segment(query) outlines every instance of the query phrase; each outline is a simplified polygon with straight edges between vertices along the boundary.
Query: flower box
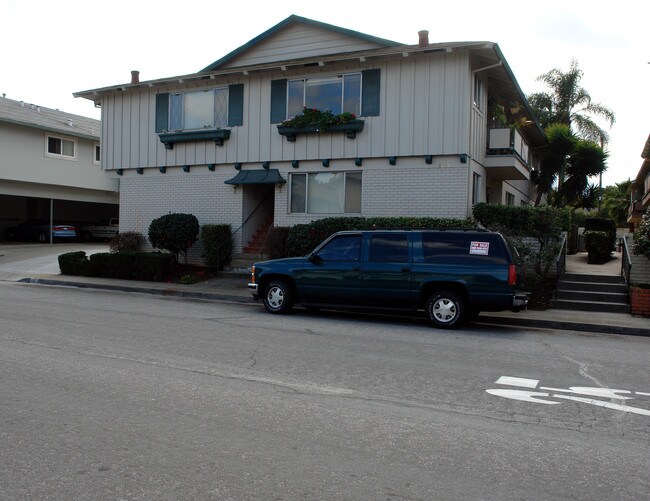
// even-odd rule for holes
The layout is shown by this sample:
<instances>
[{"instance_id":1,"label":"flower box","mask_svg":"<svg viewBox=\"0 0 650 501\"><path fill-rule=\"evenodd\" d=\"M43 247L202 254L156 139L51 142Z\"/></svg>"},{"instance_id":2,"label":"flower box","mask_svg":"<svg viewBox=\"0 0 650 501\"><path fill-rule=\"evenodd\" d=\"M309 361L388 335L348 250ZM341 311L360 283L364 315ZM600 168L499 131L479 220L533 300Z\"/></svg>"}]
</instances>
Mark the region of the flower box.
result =
<instances>
[{"instance_id":1,"label":"flower box","mask_svg":"<svg viewBox=\"0 0 650 501\"><path fill-rule=\"evenodd\" d=\"M231 131L228 129L211 129L207 130L188 131L178 132L164 132L159 134L160 141L164 144L166 149L173 149L174 144L177 143L214 140L216 145L223 146L224 141L230 139Z\"/></svg>"},{"instance_id":2,"label":"flower box","mask_svg":"<svg viewBox=\"0 0 650 501\"><path fill-rule=\"evenodd\" d=\"M286 137L288 142L295 142L298 135L305 134L328 133L345 133L347 138L352 139L356 139L356 133L362 131L364 127L364 120L353 120L346 123L326 126L320 130L318 125L295 126L281 125L283 124L277 125L279 134Z\"/></svg>"}]
</instances>

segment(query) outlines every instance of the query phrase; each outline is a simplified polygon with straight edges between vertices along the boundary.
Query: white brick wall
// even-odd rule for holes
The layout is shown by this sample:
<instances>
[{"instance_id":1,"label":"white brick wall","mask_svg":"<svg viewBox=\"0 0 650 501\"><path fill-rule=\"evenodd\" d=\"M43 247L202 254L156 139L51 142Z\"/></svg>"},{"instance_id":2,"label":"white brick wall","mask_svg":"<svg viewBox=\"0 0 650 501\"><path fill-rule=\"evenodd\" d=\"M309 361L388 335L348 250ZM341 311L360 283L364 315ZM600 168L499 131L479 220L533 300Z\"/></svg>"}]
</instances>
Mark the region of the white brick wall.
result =
<instances>
[{"instance_id":1,"label":"white brick wall","mask_svg":"<svg viewBox=\"0 0 650 501\"><path fill-rule=\"evenodd\" d=\"M192 166L191 172L186 173L180 168L168 168L167 173L163 174L153 169L145 170L143 175L138 175L132 170L125 171L120 183L120 230L141 232L146 238L151 220L170 213L188 213L196 216L201 226L205 224L230 224L235 231L242 224L242 190L223 183L237 173L233 168L217 168L215 172L210 172L206 166ZM199 264L203 262L201 255L203 251L200 241L191 248L188 258L190 262ZM241 247L241 241L235 240L235 248ZM242 239L239 233L236 238Z\"/></svg>"},{"instance_id":2,"label":"white brick wall","mask_svg":"<svg viewBox=\"0 0 650 501\"><path fill-rule=\"evenodd\" d=\"M237 172L232 165L217 166L213 173L204 166L191 166L191 171L187 173L180 167L168 168L164 175L156 169L147 169L139 176L133 169L126 170L120 180L120 231L138 231L146 237L151 220L170 213L188 213L196 216L201 224L230 224L234 232L243 223L243 189L224 184L226 180L235 176ZM391 166L386 158L365 160L360 168L354 165L354 159L332 160L327 171L363 171L362 190L362 216L400 216L458 218L467 218L468 166L459 162L458 157L449 157L434 157L432 164L426 164L423 157L398 158L397 165ZM340 214L288 214L289 183L275 187L274 225L279 226L290 226ZM302 162L296 170L288 162L272 164L288 182L293 172L322 172L326 170L320 162ZM189 253L190 263L201 263L202 246L198 241ZM240 252L243 244L240 230L235 236L235 252ZM261 166L246 166L243 168L261 168Z\"/></svg>"}]
</instances>

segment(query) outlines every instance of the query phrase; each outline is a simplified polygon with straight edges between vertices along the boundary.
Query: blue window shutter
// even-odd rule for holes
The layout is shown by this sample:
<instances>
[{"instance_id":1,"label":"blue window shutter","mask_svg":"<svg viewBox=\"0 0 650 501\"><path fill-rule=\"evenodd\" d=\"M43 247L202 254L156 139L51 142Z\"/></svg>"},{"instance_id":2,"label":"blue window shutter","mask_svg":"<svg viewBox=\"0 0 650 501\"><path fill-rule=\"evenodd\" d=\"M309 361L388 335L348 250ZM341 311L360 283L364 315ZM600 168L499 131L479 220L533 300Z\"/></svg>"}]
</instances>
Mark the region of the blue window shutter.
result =
<instances>
[{"instance_id":1,"label":"blue window shutter","mask_svg":"<svg viewBox=\"0 0 650 501\"><path fill-rule=\"evenodd\" d=\"M244 85L242 84L229 85L228 126L243 126L244 100Z\"/></svg>"},{"instance_id":2,"label":"blue window shutter","mask_svg":"<svg viewBox=\"0 0 650 501\"><path fill-rule=\"evenodd\" d=\"M287 93L287 82L286 78L281 80L273 80L271 83L271 114L270 119L271 123L280 123L286 119Z\"/></svg>"},{"instance_id":3,"label":"blue window shutter","mask_svg":"<svg viewBox=\"0 0 650 501\"><path fill-rule=\"evenodd\" d=\"M380 92L381 84L380 69L371 69L362 71L362 116L376 116L380 115Z\"/></svg>"},{"instance_id":4,"label":"blue window shutter","mask_svg":"<svg viewBox=\"0 0 650 501\"><path fill-rule=\"evenodd\" d=\"M161 93L156 95L156 104L155 127L155 132L158 133L168 129L169 103L169 93Z\"/></svg>"}]
</instances>

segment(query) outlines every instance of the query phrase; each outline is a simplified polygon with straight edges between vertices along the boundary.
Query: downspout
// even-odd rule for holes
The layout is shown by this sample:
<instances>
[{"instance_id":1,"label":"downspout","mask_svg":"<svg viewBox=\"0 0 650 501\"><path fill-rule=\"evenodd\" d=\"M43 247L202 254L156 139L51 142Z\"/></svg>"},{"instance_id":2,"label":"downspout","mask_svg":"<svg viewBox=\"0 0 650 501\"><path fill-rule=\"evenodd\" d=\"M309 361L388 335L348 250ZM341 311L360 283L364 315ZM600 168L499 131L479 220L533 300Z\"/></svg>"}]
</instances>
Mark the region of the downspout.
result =
<instances>
[{"instance_id":1,"label":"downspout","mask_svg":"<svg viewBox=\"0 0 650 501\"><path fill-rule=\"evenodd\" d=\"M472 70L469 84L470 86L469 91L470 103L474 102L473 101L473 91L474 79L477 73L485 71L494 68L502 66L503 62L500 60L499 62L494 64L473 70ZM468 121L470 125L468 132L468 139L469 151L472 152L472 131L473 127L472 118L473 115L471 103L469 109L469 119ZM473 184L471 164L472 155L469 155L468 166L468 178L467 180L468 194L471 186L473 190ZM470 216L471 206L471 196L467 196L467 204L466 208L468 216ZM486 175L483 184L482 190L487 190L487 177ZM487 108L487 92L485 98ZM487 119L486 124L487 126Z\"/></svg>"}]
</instances>

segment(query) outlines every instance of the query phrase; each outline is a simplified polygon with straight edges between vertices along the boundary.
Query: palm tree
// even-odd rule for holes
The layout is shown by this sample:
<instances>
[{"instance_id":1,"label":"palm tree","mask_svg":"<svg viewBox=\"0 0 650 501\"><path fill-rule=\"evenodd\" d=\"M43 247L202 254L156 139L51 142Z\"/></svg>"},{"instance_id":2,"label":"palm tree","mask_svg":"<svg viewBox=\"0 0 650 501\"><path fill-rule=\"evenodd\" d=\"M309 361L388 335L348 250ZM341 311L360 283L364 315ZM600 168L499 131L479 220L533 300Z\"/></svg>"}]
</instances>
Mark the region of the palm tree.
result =
<instances>
[{"instance_id":1,"label":"palm tree","mask_svg":"<svg viewBox=\"0 0 650 501\"><path fill-rule=\"evenodd\" d=\"M561 123L571 127L580 138L592 141L603 146L608 142L609 137L606 131L597 124L592 117L603 118L612 126L615 121L615 114L608 108L598 103L593 102L589 94L580 84L583 73L579 68L577 60L573 59L569 71L565 73L557 68L539 76L537 80L545 83L550 88L550 92L542 92L531 94L528 99L539 120L541 126L545 128L554 123Z\"/></svg>"},{"instance_id":2,"label":"palm tree","mask_svg":"<svg viewBox=\"0 0 650 501\"><path fill-rule=\"evenodd\" d=\"M628 191L631 182L630 178L626 181L604 188L603 193L602 203L605 215L610 218L615 220L618 227L623 227L626 225L628 214L628 210L630 203L630 198Z\"/></svg>"}]
</instances>

